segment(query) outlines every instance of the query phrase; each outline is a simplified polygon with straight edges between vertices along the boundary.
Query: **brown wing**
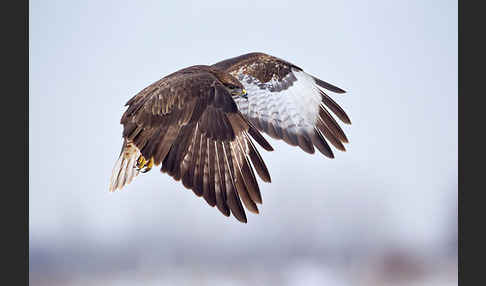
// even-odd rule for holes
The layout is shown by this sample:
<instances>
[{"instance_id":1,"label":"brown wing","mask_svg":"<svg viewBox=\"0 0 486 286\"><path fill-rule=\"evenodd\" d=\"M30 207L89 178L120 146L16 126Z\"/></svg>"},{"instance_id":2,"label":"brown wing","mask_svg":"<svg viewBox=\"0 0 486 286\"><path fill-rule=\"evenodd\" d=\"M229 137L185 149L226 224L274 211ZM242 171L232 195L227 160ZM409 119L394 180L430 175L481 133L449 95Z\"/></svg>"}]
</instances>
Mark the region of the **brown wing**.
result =
<instances>
[{"instance_id":1,"label":"brown wing","mask_svg":"<svg viewBox=\"0 0 486 286\"><path fill-rule=\"evenodd\" d=\"M250 136L268 151L273 149L257 130L242 116L231 96L223 86L211 73L194 68L190 68L161 79L143 90L127 102L128 108L120 121L124 126L123 136L128 140L133 142L145 158L153 158L156 165L162 164L161 171L167 173L176 180L181 180L184 186L192 190L198 196L202 196L210 206L216 206L225 216L229 216L231 212L239 221L246 222L246 215L240 199L248 210L258 213L257 203L262 202L259 188L254 173L251 162L262 180L269 182L270 178L267 168L252 142Z\"/></svg>"},{"instance_id":2,"label":"brown wing","mask_svg":"<svg viewBox=\"0 0 486 286\"><path fill-rule=\"evenodd\" d=\"M333 153L327 142L329 142L339 150L345 151L344 145L348 140L342 129L328 110L332 112L342 121L347 124L352 123L344 110L328 95L326 90L338 93L344 93L345 91L333 85L307 74L299 67L281 59L261 53L252 53L225 60L214 65L230 73L239 79L249 94L247 99L235 99L241 113L261 131L267 133L273 138L280 139L293 146L298 146L307 153L314 153L314 146L327 157L334 158Z\"/></svg>"}]
</instances>

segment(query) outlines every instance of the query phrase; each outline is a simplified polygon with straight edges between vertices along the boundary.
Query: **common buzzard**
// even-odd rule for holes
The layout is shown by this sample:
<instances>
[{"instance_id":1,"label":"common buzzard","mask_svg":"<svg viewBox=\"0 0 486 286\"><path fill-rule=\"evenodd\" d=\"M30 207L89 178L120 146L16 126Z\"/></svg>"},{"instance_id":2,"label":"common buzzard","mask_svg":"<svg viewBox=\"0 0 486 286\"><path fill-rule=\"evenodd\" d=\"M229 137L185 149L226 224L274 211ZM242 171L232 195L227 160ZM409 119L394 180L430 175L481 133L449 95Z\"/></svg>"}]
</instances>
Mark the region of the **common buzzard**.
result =
<instances>
[{"instance_id":1,"label":"common buzzard","mask_svg":"<svg viewBox=\"0 0 486 286\"><path fill-rule=\"evenodd\" d=\"M344 90L310 75L297 66L284 60L262 53L250 53L222 61L209 66L201 65L188 67L166 76L143 89L126 103L127 109L121 119L124 140L120 155L113 169L109 190L114 191L130 183L140 172L144 173L161 164L161 171L168 174L199 196L203 197L210 206L215 207L227 217L231 213L241 222L247 222L244 206L251 212L258 213L257 205L263 202L254 170L265 183L271 181L267 168L253 142L255 142L268 151L274 150L260 132L264 132L273 138L280 139L293 146L298 146L304 151L311 154L315 152L315 148L330 159L334 157L328 142L338 150L345 151L344 143L349 142L345 134L329 111L333 112L343 123L351 124L350 120L344 111L326 92L344 93Z\"/></svg>"}]
</instances>

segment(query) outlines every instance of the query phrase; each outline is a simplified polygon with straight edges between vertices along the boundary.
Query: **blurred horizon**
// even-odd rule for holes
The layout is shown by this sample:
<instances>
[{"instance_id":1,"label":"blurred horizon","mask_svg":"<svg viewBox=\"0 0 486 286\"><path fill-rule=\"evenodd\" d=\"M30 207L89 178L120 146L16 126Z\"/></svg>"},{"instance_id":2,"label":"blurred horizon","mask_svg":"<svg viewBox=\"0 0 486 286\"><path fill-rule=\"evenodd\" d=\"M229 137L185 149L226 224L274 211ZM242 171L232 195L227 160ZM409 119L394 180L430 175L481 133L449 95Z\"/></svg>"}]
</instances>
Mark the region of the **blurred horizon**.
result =
<instances>
[{"instance_id":1,"label":"blurred horizon","mask_svg":"<svg viewBox=\"0 0 486 286\"><path fill-rule=\"evenodd\" d=\"M95 1L73 2L36 0L29 4L29 155L29 252L30 281L32 285L269 285L457 285L457 166L458 160L457 1L342 1L338 2L276 1L163 3L158 1ZM270 172L272 183L259 182L263 198L259 216L247 212L248 224L242 224L232 217L227 218L170 177L156 169L141 175L120 192L108 193L109 178L122 143L120 120L126 101L146 86L168 74L191 65L211 63L254 51L267 53L295 64L314 76L344 89L347 94L329 94L350 116L353 125L341 125L349 140L345 152L335 151L335 159L330 160L318 153L312 155L264 135L275 150L271 152L258 148Z\"/></svg>"}]
</instances>

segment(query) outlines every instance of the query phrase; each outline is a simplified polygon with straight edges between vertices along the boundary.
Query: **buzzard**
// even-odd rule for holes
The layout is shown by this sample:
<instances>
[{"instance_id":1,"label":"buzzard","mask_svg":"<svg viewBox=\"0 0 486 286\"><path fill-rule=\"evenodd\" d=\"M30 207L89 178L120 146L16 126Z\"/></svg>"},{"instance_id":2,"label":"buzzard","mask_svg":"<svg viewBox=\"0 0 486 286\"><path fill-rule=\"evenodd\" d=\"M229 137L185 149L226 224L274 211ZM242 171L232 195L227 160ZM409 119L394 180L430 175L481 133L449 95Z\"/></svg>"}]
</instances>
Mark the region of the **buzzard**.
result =
<instances>
[{"instance_id":1,"label":"buzzard","mask_svg":"<svg viewBox=\"0 0 486 286\"><path fill-rule=\"evenodd\" d=\"M348 139L330 112L346 124L352 123L345 112L327 93L346 93L341 89L310 75L294 64L264 53L250 53L209 65L197 65L182 69L166 76L143 89L126 103L127 108L120 121L123 126L123 143L120 155L113 168L109 190L114 191L130 183L138 174L147 172L154 166L161 165L161 172L166 173L204 199L210 206L215 207L225 216L232 215L241 222L247 222L244 208L258 214L257 204L262 204L262 198L254 170L263 181L271 182L270 174L256 147L255 142L268 152L274 150L260 132L268 134L271 138L280 139L293 146L299 146L303 151L312 154L317 150L327 157L334 158L333 152L328 143L345 152L344 143L348 143Z\"/></svg>"}]
</instances>

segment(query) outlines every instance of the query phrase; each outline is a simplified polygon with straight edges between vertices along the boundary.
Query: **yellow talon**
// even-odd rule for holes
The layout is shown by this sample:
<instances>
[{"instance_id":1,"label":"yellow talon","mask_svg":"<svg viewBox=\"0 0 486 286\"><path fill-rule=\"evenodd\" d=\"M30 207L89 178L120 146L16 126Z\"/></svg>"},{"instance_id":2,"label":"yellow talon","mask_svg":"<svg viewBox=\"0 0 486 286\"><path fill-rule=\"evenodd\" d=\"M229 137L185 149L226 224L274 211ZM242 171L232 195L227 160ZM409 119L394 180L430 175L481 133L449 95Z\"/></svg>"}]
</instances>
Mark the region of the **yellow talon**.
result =
<instances>
[{"instance_id":1,"label":"yellow talon","mask_svg":"<svg viewBox=\"0 0 486 286\"><path fill-rule=\"evenodd\" d=\"M143 156L140 156L137 162L137 168L139 172L147 163L147 162Z\"/></svg>"},{"instance_id":2,"label":"yellow talon","mask_svg":"<svg viewBox=\"0 0 486 286\"><path fill-rule=\"evenodd\" d=\"M154 164L154 160L153 157L151 157L144 171L141 172L144 173L145 173L151 170Z\"/></svg>"}]
</instances>

